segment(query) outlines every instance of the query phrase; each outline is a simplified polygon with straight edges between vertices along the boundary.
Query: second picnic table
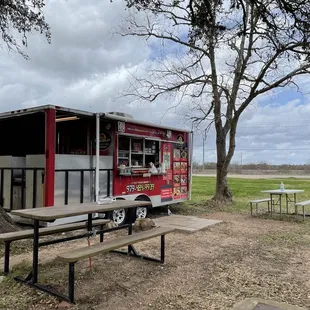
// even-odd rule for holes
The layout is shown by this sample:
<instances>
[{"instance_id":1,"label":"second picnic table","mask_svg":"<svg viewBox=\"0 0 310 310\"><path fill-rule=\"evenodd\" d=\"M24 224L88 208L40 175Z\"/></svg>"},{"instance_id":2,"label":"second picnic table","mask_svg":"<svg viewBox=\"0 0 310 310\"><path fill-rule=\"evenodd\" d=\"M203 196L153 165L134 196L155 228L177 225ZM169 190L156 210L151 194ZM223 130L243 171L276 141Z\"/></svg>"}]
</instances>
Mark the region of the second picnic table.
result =
<instances>
[{"instance_id":1,"label":"second picnic table","mask_svg":"<svg viewBox=\"0 0 310 310\"><path fill-rule=\"evenodd\" d=\"M280 213L280 218L282 218L282 196L285 196L286 207L287 215L288 213L288 204L291 202L295 204L296 204L296 194L299 193L303 193L304 191L305 190L292 189L288 189L280 190L282 189L278 189L276 190L264 190L260 192L264 193L268 193L270 194L271 210L271 215L272 217L272 212L274 205L279 205ZM276 202L274 202L274 196L278 196L278 198ZM289 195L293 195L293 201L289 196Z\"/></svg>"}]
</instances>

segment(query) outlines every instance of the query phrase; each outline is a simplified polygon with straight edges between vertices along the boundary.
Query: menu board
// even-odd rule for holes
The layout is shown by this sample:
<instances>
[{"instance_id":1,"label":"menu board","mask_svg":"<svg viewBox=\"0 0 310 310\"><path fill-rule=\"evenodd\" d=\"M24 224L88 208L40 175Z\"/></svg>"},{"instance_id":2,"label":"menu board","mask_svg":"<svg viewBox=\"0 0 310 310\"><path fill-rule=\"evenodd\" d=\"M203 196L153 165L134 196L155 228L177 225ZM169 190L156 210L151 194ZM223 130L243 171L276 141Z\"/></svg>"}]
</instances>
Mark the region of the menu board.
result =
<instances>
[{"instance_id":1,"label":"menu board","mask_svg":"<svg viewBox=\"0 0 310 310\"><path fill-rule=\"evenodd\" d=\"M171 169L171 145L167 143L163 144L163 161L165 168L165 170Z\"/></svg>"},{"instance_id":2,"label":"menu board","mask_svg":"<svg viewBox=\"0 0 310 310\"><path fill-rule=\"evenodd\" d=\"M180 144L176 144L173 150L173 199L176 200L184 198L187 198L188 188L188 165L187 161L188 157L188 152L186 148L180 148Z\"/></svg>"},{"instance_id":3,"label":"menu board","mask_svg":"<svg viewBox=\"0 0 310 310\"><path fill-rule=\"evenodd\" d=\"M162 144L163 152L163 163L166 174L162 176L164 181L165 179L168 183L173 180L173 171L171 168L171 150L172 148L170 143L164 143ZM172 198L172 193L171 196Z\"/></svg>"},{"instance_id":4,"label":"menu board","mask_svg":"<svg viewBox=\"0 0 310 310\"><path fill-rule=\"evenodd\" d=\"M161 202L163 202L172 201L173 199L173 189L172 184L165 184L167 185L162 185L161 188Z\"/></svg>"}]
</instances>

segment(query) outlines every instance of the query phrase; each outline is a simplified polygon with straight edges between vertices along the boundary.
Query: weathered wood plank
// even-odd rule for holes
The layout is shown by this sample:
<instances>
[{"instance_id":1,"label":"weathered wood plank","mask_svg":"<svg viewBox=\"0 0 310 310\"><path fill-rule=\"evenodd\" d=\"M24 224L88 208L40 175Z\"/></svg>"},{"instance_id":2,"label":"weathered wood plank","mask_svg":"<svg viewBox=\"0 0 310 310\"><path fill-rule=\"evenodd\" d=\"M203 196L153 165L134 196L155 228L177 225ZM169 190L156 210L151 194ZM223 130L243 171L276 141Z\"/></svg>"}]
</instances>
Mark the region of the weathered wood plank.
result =
<instances>
[{"instance_id":1,"label":"weathered wood plank","mask_svg":"<svg viewBox=\"0 0 310 310\"><path fill-rule=\"evenodd\" d=\"M310 205L310 200L305 200L307 201L304 201L296 203L296 206L303 206Z\"/></svg>"},{"instance_id":2,"label":"weathered wood plank","mask_svg":"<svg viewBox=\"0 0 310 310\"><path fill-rule=\"evenodd\" d=\"M70 231L80 229L86 228L87 226L86 222L78 222L80 223L75 223L59 225L50 227L40 228L39 230L39 234L40 236L44 236L57 233ZM4 242L5 241L13 241L31 238L33 237L33 229L28 229L26 230L25 230L14 232L0 234L0 241ZM93 220L92 223L93 227L106 224L110 222L110 220L104 219L101 219L97 220Z\"/></svg>"},{"instance_id":3,"label":"weathered wood plank","mask_svg":"<svg viewBox=\"0 0 310 310\"><path fill-rule=\"evenodd\" d=\"M154 228L154 229L143 232L125 236L118 237L115 239L110 240L87 247L72 250L68 252L59 254L57 257L60 260L66 262L74 262L90 257L100 254L109 252L127 245L138 243L146 240L173 232L176 229L167 227Z\"/></svg>"},{"instance_id":4,"label":"weathered wood plank","mask_svg":"<svg viewBox=\"0 0 310 310\"><path fill-rule=\"evenodd\" d=\"M269 198L266 198L262 199L252 200L249 202L254 203L258 203L271 201L271 199ZM272 200L274 200L273 198Z\"/></svg>"},{"instance_id":5,"label":"weathered wood plank","mask_svg":"<svg viewBox=\"0 0 310 310\"><path fill-rule=\"evenodd\" d=\"M17 210L11 211L11 214L19 216L26 218L38 220L43 221L51 221L56 219L63 218L80 215L102 212L102 213L112 211L118 209L129 208L133 208L141 206L151 206L151 202L147 201L136 201L122 200L118 200L112 203L104 205L93 203L85 203L78 205L67 205L51 207L35 208L31 209Z\"/></svg>"}]
</instances>

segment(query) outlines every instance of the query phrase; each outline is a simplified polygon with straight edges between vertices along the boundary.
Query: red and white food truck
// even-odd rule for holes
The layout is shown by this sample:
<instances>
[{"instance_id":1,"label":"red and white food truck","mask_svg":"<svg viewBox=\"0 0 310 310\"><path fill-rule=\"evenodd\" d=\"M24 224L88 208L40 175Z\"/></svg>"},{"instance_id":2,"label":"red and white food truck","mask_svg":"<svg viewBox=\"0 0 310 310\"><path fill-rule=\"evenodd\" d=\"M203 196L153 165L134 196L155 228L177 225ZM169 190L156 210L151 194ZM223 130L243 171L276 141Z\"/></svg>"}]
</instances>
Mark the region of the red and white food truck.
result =
<instances>
[{"instance_id":1,"label":"red and white food truck","mask_svg":"<svg viewBox=\"0 0 310 310\"><path fill-rule=\"evenodd\" d=\"M170 205L190 199L191 185L192 133L183 129L177 129L136 120L131 116L124 113L95 113L56 106L49 105L2 113L0 115L1 146L0 151L0 205L6 210L41 207L50 207L67 204L80 204L99 200L106 196L121 199L151 201L153 207ZM110 216L118 225L126 222L126 210L120 210L104 216ZM137 217L147 217L148 208L137 208Z\"/></svg>"}]
</instances>

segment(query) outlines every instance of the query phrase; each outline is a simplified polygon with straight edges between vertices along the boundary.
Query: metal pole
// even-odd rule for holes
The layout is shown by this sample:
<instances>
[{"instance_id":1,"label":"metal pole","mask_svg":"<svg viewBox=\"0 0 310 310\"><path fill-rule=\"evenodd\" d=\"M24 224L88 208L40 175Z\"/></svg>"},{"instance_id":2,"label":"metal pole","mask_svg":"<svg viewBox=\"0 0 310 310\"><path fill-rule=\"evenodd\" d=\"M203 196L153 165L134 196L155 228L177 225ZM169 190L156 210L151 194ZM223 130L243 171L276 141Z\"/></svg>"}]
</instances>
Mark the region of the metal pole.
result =
<instances>
[{"instance_id":1,"label":"metal pole","mask_svg":"<svg viewBox=\"0 0 310 310\"><path fill-rule=\"evenodd\" d=\"M4 274L8 274L9 272L9 266L10 250L10 245L11 241L5 241L5 248L4 265Z\"/></svg>"},{"instance_id":2,"label":"metal pole","mask_svg":"<svg viewBox=\"0 0 310 310\"><path fill-rule=\"evenodd\" d=\"M38 261L39 243L39 220L34 220L34 226L33 245L33 274L32 283L37 283L38 279Z\"/></svg>"},{"instance_id":3,"label":"metal pole","mask_svg":"<svg viewBox=\"0 0 310 310\"><path fill-rule=\"evenodd\" d=\"M99 165L100 147L100 115L98 112L96 115L96 162L95 181L95 198L97 203L99 199L100 188L99 187L99 169L100 169Z\"/></svg>"},{"instance_id":4,"label":"metal pole","mask_svg":"<svg viewBox=\"0 0 310 310\"><path fill-rule=\"evenodd\" d=\"M75 263L71 262L69 264L69 272L68 283L69 301L72 303L74 303L74 269Z\"/></svg>"},{"instance_id":5,"label":"metal pole","mask_svg":"<svg viewBox=\"0 0 310 310\"><path fill-rule=\"evenodd\" d=\"M160 260L162 264L164 264L165 258L165 235L162 235L161 238L161 258Z\"/></svg>"},{"instance_id":6,"label":"metal pole","mask_svg":"<svg viewBox=\"0 0 310 310\"><path fill-rule=\"evenodd\" d=\"M203 156L202 171L204 172L205 158L205 144L204 146L205 142L205 138L203 135Z\"/></svg>"},{"instance_id":7,"label":"metal pole","mask_svg":"<svg viewBox=\"0 0 310 310\"><path fill-rule=\"evenodd\" d=\"M190 177L189 192L189 200L191 200L192 192L192 182L193 164L193 151L194 137L194 133L192 130L190 134L190 139L189 152L190 170L190 174L189 179Z\"/></svg>"}]
</instances>

